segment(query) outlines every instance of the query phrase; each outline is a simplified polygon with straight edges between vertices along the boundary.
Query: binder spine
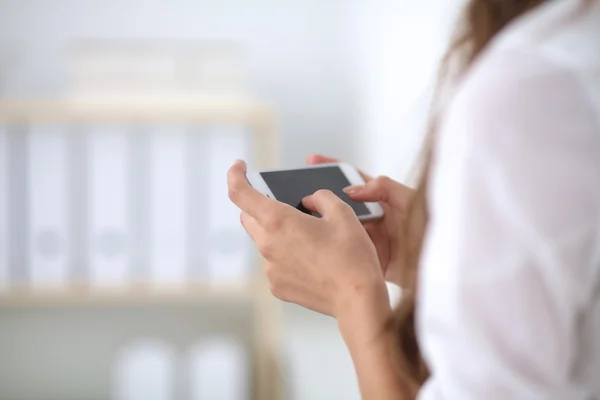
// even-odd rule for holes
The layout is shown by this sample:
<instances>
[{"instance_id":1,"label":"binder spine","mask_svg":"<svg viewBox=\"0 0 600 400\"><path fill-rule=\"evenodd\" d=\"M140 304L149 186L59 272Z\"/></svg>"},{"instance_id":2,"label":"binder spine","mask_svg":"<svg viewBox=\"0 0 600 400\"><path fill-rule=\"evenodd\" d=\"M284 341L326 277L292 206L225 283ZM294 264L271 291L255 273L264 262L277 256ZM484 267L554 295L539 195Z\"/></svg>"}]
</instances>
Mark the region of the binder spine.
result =
<instances>
[{"instance_id":1,"label":"binder spine","mask_svg":"<svg viewBox=\"0 0 600 400\"><path fill-rule=\"evenodd\" d=\"M67 283L71 249L71 244L68 230L69 222L68 211L70 206L67 164L68 135L63 128L55 126L33 126L29 135L29 212L30 230L29 234L30 276L32 286L61 286Z\"/></svg>"},{"instance_id":2,"label":"binder spine","mask_svg":"<svg viewBox=\"0 0 600 400\"><path fill-rule=\"evenodd\" d=\"M130 265L130 243L128 207L129 186L128 161L129 144L127 132L124 128L106 127L98 127L91 130L88 135L88 168L89 174L88 186L89 202L88 217L88 249L91 280L94 286L113 285L123 285L127 283Z\"/></svg>"},{"instance_id":3,"label":"binder spine","mask_svg":"<svg viewBox=\"0 0 600 400\"><path fill-rule=\"evenodd\" d=\"M9 284L9 245L8 241L9 233L9 194L10 190L9 183L9 170L8 147L8 134L5 126L0 126L0 292L5 291Z\"/></svg>"},{"instance_id":4,"label":"binder spine","mask_svg":"<svg viewBox=\"0 0 600 400\"><path fill-rule=\"evenodd\" d=\"M186 236L187 232L187 201L186 140L185 129L181 127L167 127L158 127L151 133L150 154L150 196L151 224L150 235L149 258L152 281L163 284L183 284L186 278L187 262Z\"/></svg>"}]
</instances>

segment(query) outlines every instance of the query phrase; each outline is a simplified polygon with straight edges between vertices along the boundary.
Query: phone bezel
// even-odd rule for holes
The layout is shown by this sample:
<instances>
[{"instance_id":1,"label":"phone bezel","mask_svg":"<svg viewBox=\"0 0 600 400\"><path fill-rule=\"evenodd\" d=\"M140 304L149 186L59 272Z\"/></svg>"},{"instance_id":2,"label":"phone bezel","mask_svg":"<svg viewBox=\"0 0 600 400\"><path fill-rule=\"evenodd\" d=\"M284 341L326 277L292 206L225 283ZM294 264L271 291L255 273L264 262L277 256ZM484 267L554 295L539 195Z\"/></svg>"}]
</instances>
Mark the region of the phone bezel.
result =
<instances>
[{"instance_id":1,"label":"phone bezel","mask_svg":"<svg viewBox=\"0 0 600 400\"><path fill-rule=\"evenodd\" d=\"M262 177L260 173L269 172L281 172L301 170L325 168L330 167L339 167L350 183L350 185L362 185L366 183L356 168L349 164L345 163L329 163L327 164L311 165L297 168L283 169L272 169L256 171L248 171L246 174L247 179L251 186L263 194L270 198L277 200L277 199ZM364 203L370 213L366 215L358 216L359 220L364 221L371 221L379 219L383 216L384 213L380 203Z\"/></svg>"}]
</instances>

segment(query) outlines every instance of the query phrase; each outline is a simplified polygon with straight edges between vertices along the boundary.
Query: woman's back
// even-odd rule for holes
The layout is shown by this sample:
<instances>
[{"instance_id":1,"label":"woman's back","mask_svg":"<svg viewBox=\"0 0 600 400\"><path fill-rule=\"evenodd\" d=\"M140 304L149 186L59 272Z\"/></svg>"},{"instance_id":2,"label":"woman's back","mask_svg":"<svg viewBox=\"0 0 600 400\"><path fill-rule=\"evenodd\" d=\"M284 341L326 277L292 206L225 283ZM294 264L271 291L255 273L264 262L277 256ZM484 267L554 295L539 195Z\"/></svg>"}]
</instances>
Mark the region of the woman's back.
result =
<instances>
[{"instance_id":1,"label":"woman's back","mask_svg":"<svg viewBox=\"0 0 600 400\"><path fill-rule=\"evenodd\" d=\"M495 40L467 74L445 116L436 144L430 187L430 223L424 250L420 279L418 319L421 347L433 375L422 392L423 399L453 398L462 399L589 399L600 390L600 2L555 0L518 20Z\"/></svg>"}]
</instances>

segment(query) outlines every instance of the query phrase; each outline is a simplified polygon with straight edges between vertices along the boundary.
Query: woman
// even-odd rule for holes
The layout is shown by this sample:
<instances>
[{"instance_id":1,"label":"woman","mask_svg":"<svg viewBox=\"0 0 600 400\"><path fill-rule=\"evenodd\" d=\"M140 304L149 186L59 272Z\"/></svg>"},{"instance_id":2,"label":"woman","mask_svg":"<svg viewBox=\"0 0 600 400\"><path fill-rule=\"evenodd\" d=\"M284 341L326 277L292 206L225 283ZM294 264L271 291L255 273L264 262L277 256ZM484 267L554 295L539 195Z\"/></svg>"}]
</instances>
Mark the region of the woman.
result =
<instances>
[{"instance_id":1,"label":"woman","mask_svg":"<svg viewBox=\"0 0 600 400\"><path fill-rule=\"evenodd\" d=\"M423 177L416 192L386 178L371 179L365 186L347 189L354 200L383 202L386 218L363 228L349 207L329 191L320 191L304 199L304 205L324 216L318 219L259 195L244 180L245 164L237 161L228 174L230 197L242 210L241 221L267 261L264 269L275 297L336 317L356 368L364 399L549 399L592 399L600 392L600 0L471 0L466 8L460 30L443 64L438 101L434 109ZM400 308L391 310L383 279L393 280L405 288ZM310 163L332 161L316 155Z\"/></svg>"}]
</instances>

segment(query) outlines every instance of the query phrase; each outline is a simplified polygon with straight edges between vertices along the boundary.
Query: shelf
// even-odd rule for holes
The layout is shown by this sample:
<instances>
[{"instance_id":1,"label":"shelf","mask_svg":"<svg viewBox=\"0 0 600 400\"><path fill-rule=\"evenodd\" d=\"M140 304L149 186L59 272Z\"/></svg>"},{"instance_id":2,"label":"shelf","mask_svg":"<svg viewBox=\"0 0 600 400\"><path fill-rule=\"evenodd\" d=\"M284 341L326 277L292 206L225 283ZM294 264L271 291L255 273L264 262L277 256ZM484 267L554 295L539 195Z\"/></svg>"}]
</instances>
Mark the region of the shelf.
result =
<instances>
[{"instance_id":1,"label":"shelf","mask_svg":"<svg viewBox=\"0 0 600 400\"><path fill-rule=\"evenodd\" d=\"M28 285L13 285L0 294L0 308L39 307L114 306L149 305L192 305L208 303L213 304L241 304L250 303L256 299L256 295L262 288L258 283L244 281L225 284L212 284L203 282L174 285L139 283L129 285L109 287L94 287L87 285L71 285L67 287L32 287Z\"/></svg>"},{"instance_id":2,"label":"shelf","mask_svg":"<svg viewBox=\"0 0 600 400\"><path fill-rule=\"evenodd\" d=\"M33 121L51 123L96 123L100 122L113 123L174 123L178 124L193 123L241 123L253 125L269 125L273 117L271 111L262 104L242 97L222 96L196 96L188 98L172 97L157 97L88 99L66 98L53 100L39 99L0 99L0 121L11 123L20 123Z\"/></svg>"}]
</instances>

